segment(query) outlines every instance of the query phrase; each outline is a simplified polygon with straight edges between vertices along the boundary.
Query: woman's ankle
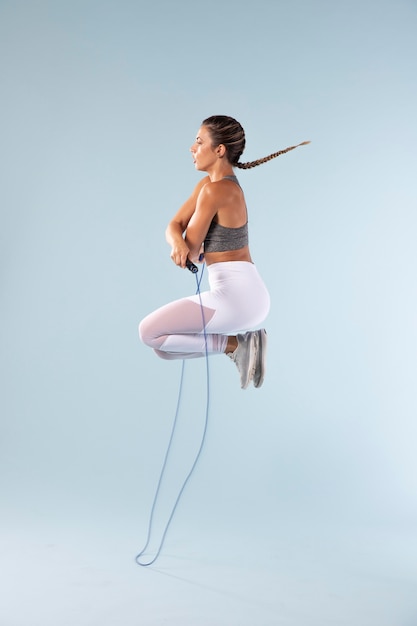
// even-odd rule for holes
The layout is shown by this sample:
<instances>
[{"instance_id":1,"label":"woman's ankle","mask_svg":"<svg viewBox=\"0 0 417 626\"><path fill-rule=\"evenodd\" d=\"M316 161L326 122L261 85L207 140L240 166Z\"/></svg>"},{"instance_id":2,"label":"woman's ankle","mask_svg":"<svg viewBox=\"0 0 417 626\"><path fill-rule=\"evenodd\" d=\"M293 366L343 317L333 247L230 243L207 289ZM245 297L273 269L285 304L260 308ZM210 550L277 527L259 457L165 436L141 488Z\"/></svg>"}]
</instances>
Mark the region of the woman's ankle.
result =
<instances>
[{"instance_id":1,"label":"woman's ankle","mask_svg":"<svg viewBox=\"0 0 417 626\"><path fill-rule=\"evenodd\" d=\"M238 345L238 342L236 336L229 336L228 339L225 351L226 355L227 354L233 353L236 349Z\"/></svg>"}]
</instances>

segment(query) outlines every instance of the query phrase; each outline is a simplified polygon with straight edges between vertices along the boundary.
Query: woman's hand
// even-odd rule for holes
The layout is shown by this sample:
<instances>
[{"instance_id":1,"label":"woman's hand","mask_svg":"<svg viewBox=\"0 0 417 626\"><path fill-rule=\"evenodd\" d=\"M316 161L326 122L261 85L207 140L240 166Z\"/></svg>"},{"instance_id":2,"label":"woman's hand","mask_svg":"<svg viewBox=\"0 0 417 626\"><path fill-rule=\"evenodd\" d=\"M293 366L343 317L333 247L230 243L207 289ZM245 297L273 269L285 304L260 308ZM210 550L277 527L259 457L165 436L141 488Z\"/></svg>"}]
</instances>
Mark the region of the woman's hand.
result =
<instances>
[{"instance_id":1,"label":"woman's hand","mask_svg":"<svg viewBox=\"0 0 417 626\"><path fill-rule=\"evenodd\" d=\"M182 268L186 268L186 261L188 257L190 251L184 240L181 237L181 241L176 242L172 247L171 254L170 253L171 258L176 265Z\"/></svg>"}]
</instances>

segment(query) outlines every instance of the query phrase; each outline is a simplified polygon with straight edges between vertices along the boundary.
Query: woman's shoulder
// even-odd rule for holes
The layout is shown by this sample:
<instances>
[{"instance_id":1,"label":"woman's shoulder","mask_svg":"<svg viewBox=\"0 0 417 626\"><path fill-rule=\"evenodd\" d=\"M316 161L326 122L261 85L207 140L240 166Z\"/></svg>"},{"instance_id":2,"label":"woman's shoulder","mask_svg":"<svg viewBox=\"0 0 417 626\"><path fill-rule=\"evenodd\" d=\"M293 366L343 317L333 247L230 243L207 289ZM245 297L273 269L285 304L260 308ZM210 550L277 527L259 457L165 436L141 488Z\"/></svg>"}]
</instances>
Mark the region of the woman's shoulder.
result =
<instances>
[{"instance_id":1,"label":"woman's shoulder","mask_svg":"<svg viewBox=\"0 0 417 626\"><path fill-rule=\"evenodd\" d=\"M229 179L221 179L217 181L212 181L208 175L200 181L196 188L197 198L197 202L200 207L205 206L210 207L210 211L214 208L216 211L222 207L239 204L242 200L244 198L242 190L235 182Z\"/></svg>"},{"instance_id":2,"label":"woman's shoulder","mask_svg":"<svg viewBox=\"0 0 417 626\"><path fill-rule=\"evenodd\" d=\"M194 193L196 193L198 194L206 185L211 183L210 177L207 175L198 182L194 189Z\"/></svg>"},{"instance_id":3,"label":"woman's shoulder","mask_svg":"<svg viewBox=\"0 0 417 626\"><path fill-rule=\"evenodd\" d=\"M242 192L241 187L229 178L223 178L217 181L211 181L210 177L206 176L201 182L201 190L210 195L216 195L218 194L224 196L226 192L226 194L230 195L235 193L236 191L239 196Z\"/></svg>"}]
</instances>

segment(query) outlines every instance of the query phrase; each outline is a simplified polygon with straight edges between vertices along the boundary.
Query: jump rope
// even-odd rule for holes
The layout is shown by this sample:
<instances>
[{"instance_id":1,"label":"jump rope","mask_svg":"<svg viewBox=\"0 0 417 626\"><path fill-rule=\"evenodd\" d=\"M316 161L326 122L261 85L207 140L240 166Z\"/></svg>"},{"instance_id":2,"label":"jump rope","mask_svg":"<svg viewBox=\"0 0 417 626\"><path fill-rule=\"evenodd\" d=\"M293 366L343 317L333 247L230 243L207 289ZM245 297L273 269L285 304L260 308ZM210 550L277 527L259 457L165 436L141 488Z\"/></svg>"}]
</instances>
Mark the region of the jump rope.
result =
<instances>
[{"instance_id":1,"label":"jump rope","mask_svg":"<svg viewBox=\"0 0 417 626\"><path fill-rule=\"evenodd\" d=\"M205 265L203 264L200 277L198 277L198 267L187 258L186 267L195 275L196 283L196 293L199 298L202 319L205 344L206 378L206 405L203 432L198 450L188 473L180 488L169 517L165 525L160 542L155 554L151 560L143 560L151 538L154 521L155 509L158 502L160 490L162 485L167 465L178 420L181 401L184 378L185 366L185 359L182 363L180 382L175 413L173 423L169 440L152 504L148 526L146 543L135 559L136 563L141 566L146 567L152 565L158 558L161 552L170 526L183 493L193 473L201 455L204 445L206 437L208 423L210 390L209 363L207 345L207 338L205 324L204 310L201 296L200 287L204 272Z\"/></svg>"}]
</instances>

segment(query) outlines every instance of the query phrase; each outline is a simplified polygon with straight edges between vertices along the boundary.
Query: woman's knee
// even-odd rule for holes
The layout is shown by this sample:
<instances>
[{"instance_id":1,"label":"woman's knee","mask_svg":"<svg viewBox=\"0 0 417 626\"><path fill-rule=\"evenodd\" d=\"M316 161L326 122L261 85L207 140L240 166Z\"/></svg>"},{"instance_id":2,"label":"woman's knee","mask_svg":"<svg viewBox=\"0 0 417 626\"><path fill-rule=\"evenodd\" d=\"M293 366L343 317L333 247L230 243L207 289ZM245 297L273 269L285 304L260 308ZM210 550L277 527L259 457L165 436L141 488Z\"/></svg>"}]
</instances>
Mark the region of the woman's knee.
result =
<instances>
[{"instance_id":1,"label":"woman's knee","mask_svg":"<svg viewBox=\"0 0 417 626\"><path fill-rule=\"evenodd\" d=\"M158 335L151 321L148 316L147 318L145 318L139 323L138 330L140 340L146 345L154 349L160 348L166 338L166 335Z\"/></svg>"},{"instance_id":2,"label":"woman's knee","mask_svg":"<svg viewBox=\"0 0 417 626\"><path fill-rule=\"evenodd\" d=\"M152 330L152 325L149 320L149 318L144 318L139 324L138 329L139 337L142 342L146 345L153 347L155 342L155 334Z\"/></svg>"},{"instance_id":3,"label":"woman's knee","mask_svg":"<svg viewBox=\"0 0 417 626\"><path fill-rule=\"evenodd\" d=\"M145 319L141 321L138 326L138 331L139 337L142 342L146 344L146 339L147 335L146 328L146 323Z\"/></svg>"}]
</instances>

